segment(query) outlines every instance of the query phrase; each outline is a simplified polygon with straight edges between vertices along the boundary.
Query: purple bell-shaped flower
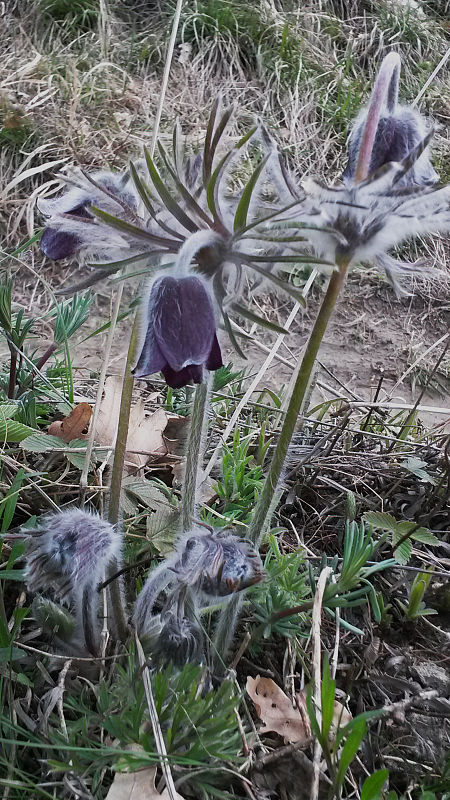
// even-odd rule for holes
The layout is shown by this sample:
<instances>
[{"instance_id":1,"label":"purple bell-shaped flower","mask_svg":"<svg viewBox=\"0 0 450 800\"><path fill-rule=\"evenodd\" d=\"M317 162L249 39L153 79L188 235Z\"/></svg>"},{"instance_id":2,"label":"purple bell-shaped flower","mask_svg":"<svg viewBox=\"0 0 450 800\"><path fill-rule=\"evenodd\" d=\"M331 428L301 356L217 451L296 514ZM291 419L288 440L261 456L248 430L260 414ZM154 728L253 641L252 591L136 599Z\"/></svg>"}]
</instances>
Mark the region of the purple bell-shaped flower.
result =
<instances>
[{"instance_id":1,"label":"purple bell-shaped flower","mask_svg":"<svg viewBox=\"0 0 450 800\"><path fill-rule=\"evenodd\" d=\"M137 378L161 371L168 385L174 388L179 388L191 382L198 383L202 381L204 368L211 371L219 369L223 365L221 353L216 333L216 322L212 301L204 281L193 275L178 277L167 276L157 279L153 284L148 298L144 304L141 340L136 364L133 373Z\"/></svg>"},{"instance_id":2,"label":"purple bell-shaped flower","mask_svg":"<svg viewBox=\"0 0 450 800\"><path fill-rule=\"evenodd\" d=\"M52 260L58 260L70 257L82 249L112 257L115 252L129 246L124 238L115 230L107 231L97 224L94 216L90 211L90 206L97 206L108 213L118 215L125 207L132 211L136 208L136 197L128 174L114 173L106 171L98 171L93 173L89 180L83 173L73 173L73 180L77 182L62 194L50 199L39 199L38 208L48 221L40 242L43 253Z\"/></svg>"}]
</instances>

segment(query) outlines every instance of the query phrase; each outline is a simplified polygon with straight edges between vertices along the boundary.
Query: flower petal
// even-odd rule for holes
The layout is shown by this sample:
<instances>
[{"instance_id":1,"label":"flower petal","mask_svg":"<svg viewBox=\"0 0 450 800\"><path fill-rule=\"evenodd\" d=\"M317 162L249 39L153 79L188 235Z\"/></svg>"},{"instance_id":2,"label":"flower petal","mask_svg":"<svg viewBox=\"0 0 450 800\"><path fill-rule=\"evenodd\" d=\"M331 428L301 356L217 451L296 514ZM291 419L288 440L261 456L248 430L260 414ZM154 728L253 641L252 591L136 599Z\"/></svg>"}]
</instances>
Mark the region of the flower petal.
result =
<instances>
[{"instance_id":1,"label":"flower petal","mask_svg":"<svg viewBox=\"0 0 450 800\"><path fill-rule=\"evenodd\" d=\"M59 231L50 227L45 229L41 239L40 245L43 252L47 257L53 260L58 260L69 257L78 251L81 246L81 241L77 236L71 233Z\"/></svg>"},{"instance_id":2,"label":"flower petal","mask_svg":"<svg viewBox=\"0 0 450 800\"><path fill-rule=\"evenodd\" d=\"M223 367L223 363L221 351L219 343L215 333L213 340L212 346L207 360L205 365L208 370L213 371Z\"/></svg>"},{"instance_id":3,"label":"flower petal","mask_svg":"<svg viewBox=\"0 0 450 800\"><path fill-rule=\"evenodd\" d=\"M153 307L153 325L155 336L160 348L172 370L178 372L188 365L200 365L205 364L210 353L216 328L213 306L204 284L199 278L192 276L177 279L169 276L163 278L154 285L150 300Z\"/></svg>"},{"instance_id":4,"label":"flower petal","mask_svg":"<svg viewBox=\"0 0 450 800\"><path fill-rule=\"evenodd\" d=\"M137 378L143 377L158 372L163 371L168 366L167 361L162 353L154 336L151 324L147 329L145 338L141 348L140 354L132 373Z\"/></svg>"},{"instance_id":5,"label":"flower petal","mask_svg":"<svg viewBox=\"0 0 450 800\"><path fill-rule=\"evenodd\" d=\"M192 382L199 384L202 380L203 374L202 366L196 365L189 365L178 371L174 370L169 366L165 366L162 370L165 379L168 385L172 388L181 388Z\"/></svg>"}]
</instances>

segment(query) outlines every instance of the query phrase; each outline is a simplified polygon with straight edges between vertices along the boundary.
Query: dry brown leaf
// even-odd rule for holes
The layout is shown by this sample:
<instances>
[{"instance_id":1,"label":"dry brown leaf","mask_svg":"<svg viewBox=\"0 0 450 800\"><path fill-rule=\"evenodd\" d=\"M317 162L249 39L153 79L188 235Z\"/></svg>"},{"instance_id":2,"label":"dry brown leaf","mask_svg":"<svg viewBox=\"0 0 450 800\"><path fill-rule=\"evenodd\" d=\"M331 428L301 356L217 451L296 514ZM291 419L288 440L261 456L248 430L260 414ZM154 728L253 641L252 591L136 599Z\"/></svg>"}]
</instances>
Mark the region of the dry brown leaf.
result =
<instances>
[{"instance_id":1,"label":"dry brown leaf","mask_svg":"<svg viewBox=\"0 0 450 800\"><path fill-rule=\"evenodd\" d=\"M148 767L136 772L128 773L117 773L110 788L105 800L162 800L170 800L167 788L160 794L156 790L155 785L156 767ZM183 800L182 796L176 792L176 800Z\"/></svg>"},{"instance_id":2,"label":"dry brown leaf","mask_svg":"<svg viewBox=\"0 0 450 800\"><path fill-rule=\"evenodd\" d=\"M75 439L84 438L83 431L88 427L92 413L92 409L88 402L83 402L76 405L69 415L62 420L51 423L48 427L48 434L57 436L67 443Z\"/></svg>"},{"instance_id":3,"label":"dry brown leaf","mask_svg":"<svg viewBox=\"0 0 450 800\"><path fill-rule=\"evenodd\" d=\"M258 716L265 725L260 729L262 733L274 731L284 737L285 741L291 743L303 741L311 736L311 730L306 705L306 688L296 695L297 708L293 707L290 698L270 679L257 676L256 680L248 676L246 690L254 703ZM342 728L351 721L352 716L339 701L335 701L332 728L332 733L335 733L338 727Z\"/></svg>"},{"instance_id":4,"label":"dry brown leaf","mask_svg":"<svg viewBox=\"0 0 450 800\"><path fill-rule=\"evenodd\" d=\"M126 462L134 466L141 467L145 465L151 455L167 453L167 447L162 434L167 426L168 416L164 409L160 408L146 417L145 404L141 398L131 407L127 445ZM95 440L101 445L110 447L114 444L118 425L122 387L122 379L118 376L111 376L106 380L104 396L100 406L95 432Z\"/></svg>"},{"instance_id":5,"label":"dry brown leaf","mask_svg":"<svg viewBox=\"0 0 450 800\"><path fill-rule=\"evenodd\" d=\"M246 686L247 692L253 701L258 715L265 725L260 729L262 733L273 731L284 737L286 742L293 743L303 741L310 737L310 729L306 714L304 720L298 708L294 708L290 699L277 685L272 679L258 676L254 679L248 676Z\"/></svg>"}]
</instances>

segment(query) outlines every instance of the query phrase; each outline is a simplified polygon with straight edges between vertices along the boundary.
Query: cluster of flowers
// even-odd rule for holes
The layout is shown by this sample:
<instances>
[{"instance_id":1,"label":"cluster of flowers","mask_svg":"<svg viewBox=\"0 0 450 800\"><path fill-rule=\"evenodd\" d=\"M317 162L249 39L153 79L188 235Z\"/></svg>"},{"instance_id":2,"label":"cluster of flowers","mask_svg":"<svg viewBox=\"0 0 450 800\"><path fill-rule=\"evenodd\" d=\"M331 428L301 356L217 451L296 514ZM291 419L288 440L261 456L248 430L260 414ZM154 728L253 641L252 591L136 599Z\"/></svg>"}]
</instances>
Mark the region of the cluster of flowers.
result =
<instances>
[{"instance_id":1,"label":"cluster of flowers","mask_svg":"<svg viewBox=\"0 0 450 800\"><path fill-rule=\"evenodd\" d=\"M295 187L272 138L260 123L219 159L216 154L233 109L219 113L219 103L213 107L202 154L193 159L182 157L178 128L174 133L172 158L159 145L160 173L147 150L143 160L122 174L73 172L65 177L71 187L65 194L39 203L48 223L41 240L43 252L54 260L79 255L95 269L82 284L91 285L102 277L141 263L150 281L141 308L141 334L134 374L140 378L161 370L170 387L202 382L205 370L216 370L223 364L216 329L222 323L236 349L240 350L231 313L283 330L259 318L240 302L245 279L267 280L298 298L298 292L275 273L279 265L315 264L328 271L361 263L383 268L398 292L402 292L395 275L417 269L418 265L399 262L388 251L413 235L450 230L450 186L440 187L428 153L431 135L417 111L398 104L400 57L392 53L384 59L368 106L357 119L349 138L348 163L340 183L331 187L310 179ZM228 531L219 533L197 527L181 535L172 556L151 572L137 602L133 620L139 633L157 640L155 649L176 662L203 658L203 639L198 619L203 604L223 600L263 579L262 564L252 546ZM28 562L30 590L52 587L58 595L74 604L88 649L96 652L96 590L103 567L120 553L120 537L113 527L81 510L46 517L30 539ZM245 186L235 197L230 194L228 177L248 143L257 139L264 153ZM278 192L277 202L265 202L260 187L268 179Z\"/></svg>"},{"instance_id":2,"label":"cluster of flowers","mask_svg":"<svg viewBox=\"0 0 450 800\"><path fill-rule=\"evenodd\" d=\"M200 615L203 606L224 602L232 595L260 582L264 576L261 560L251 545L230 531L216 532L209 528L198 526L176 542L173 554L151 572L137 600L133 621L139 635L143 637L155 660L171 661L180 665L193 661L204 661L205 654ZM116 528L96 515L76 508L61 513L44 515L35 531L27 532L27 574L29 591L51 593L75 613L74 623L69 632L70 645L84 647L93 655L99 655L99 615L100 597L98 588L106 568L113 558L119 563L122 537ZM51 624L52 609L47 605L47 613ZM154 608L159 599L162 605L158 612ZM53 611L59 621L58 606Z\"/></svg>"},{"instance_id":3,"label":"cluster of flowers","mask_svg":"<svg viewBox=\"0 0 450 800\"><path fill-rule=\"evenodd\" d=\"M245 274L255 273L292 293L292 288L276 276L276 267L282 263L284 270L298 263L319 263L328 271L343 262L373 264L384 269L399 294L402 290L395 275L416 270L420 264L401 263L387 252L412 235L449 230L450 188L437 185L438 177L431 164L428 147L431 135L418 111L398 104L400 57L392 52L383 61L368 108L360 113L349 136L347 164L340 185L326 186L310 178L295 188L268 131L259 123L218 161L216 152L233 110L227 108L220 117L218 102L213 109L202 153L195 158L183 158L177 129L174 135L173 159L159 146L161 174L147 151L144 159L122 174L73 172L65 177L72 187L62 195L39 203L48 223L42 238L42 250L49 258L59 259L75 255L95 259L96 271L83 286L132 263L144 263L144 270L152 274L158 267L163 273L152 278L141 308L141 338L134 376L142 377L161 370L169 386L177 387L202 380L204 369L217 370L223 363L215 329L221 317L234 346L239 349L229 312L255 318L239 301ZM258 138L264 153L247 184L237 196L230 196L227 177L248 143ZM258 188L268 179L278 190L279 202L273 206L264 201Z\"/></svg>"}]
</instances>

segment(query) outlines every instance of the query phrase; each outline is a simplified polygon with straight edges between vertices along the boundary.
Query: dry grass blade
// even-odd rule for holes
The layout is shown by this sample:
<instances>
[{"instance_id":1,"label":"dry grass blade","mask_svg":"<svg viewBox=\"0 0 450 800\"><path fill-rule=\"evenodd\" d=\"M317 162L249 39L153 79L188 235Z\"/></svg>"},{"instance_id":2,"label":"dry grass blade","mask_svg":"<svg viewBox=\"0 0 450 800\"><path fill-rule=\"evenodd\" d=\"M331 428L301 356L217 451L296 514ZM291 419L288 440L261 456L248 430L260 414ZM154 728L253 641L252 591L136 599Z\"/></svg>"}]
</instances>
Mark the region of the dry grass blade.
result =
<instances>
[{"instance_id":1,"label":"dry grass blade","mask_svg":"<svg viewBox=\"0 0 450 800\"><path fill-rule=\"evenodd\" d=\"M167 756L167 750L159 721L155 704L151 685L150 674L143 649L137 633L135 633L135 640L138 658L142 671L142 675L147 703L158 754L161 758L161 768L163 772L170 800L179 800L179 796L176 790L169 762Z\"/></svg>"},{"instance_id":2,"label":"dry grass blade","mask_svg":"<svg viewBox=\"0 0 450 800\"><path fill-rule=\"evenodd\" d=\"M313 648L314 699L317 719L319 726L321 725L321 628L322 603L324 593L328 579L332 573L331 567L325 567L321 572L318 580L314 600L311 629ZM310 796L311 800L317 800L319 792L320 766L320 762L321 748L318 740L316 740L314 749L313 768L313 776Z\"/></svg>"}]
</instances>

